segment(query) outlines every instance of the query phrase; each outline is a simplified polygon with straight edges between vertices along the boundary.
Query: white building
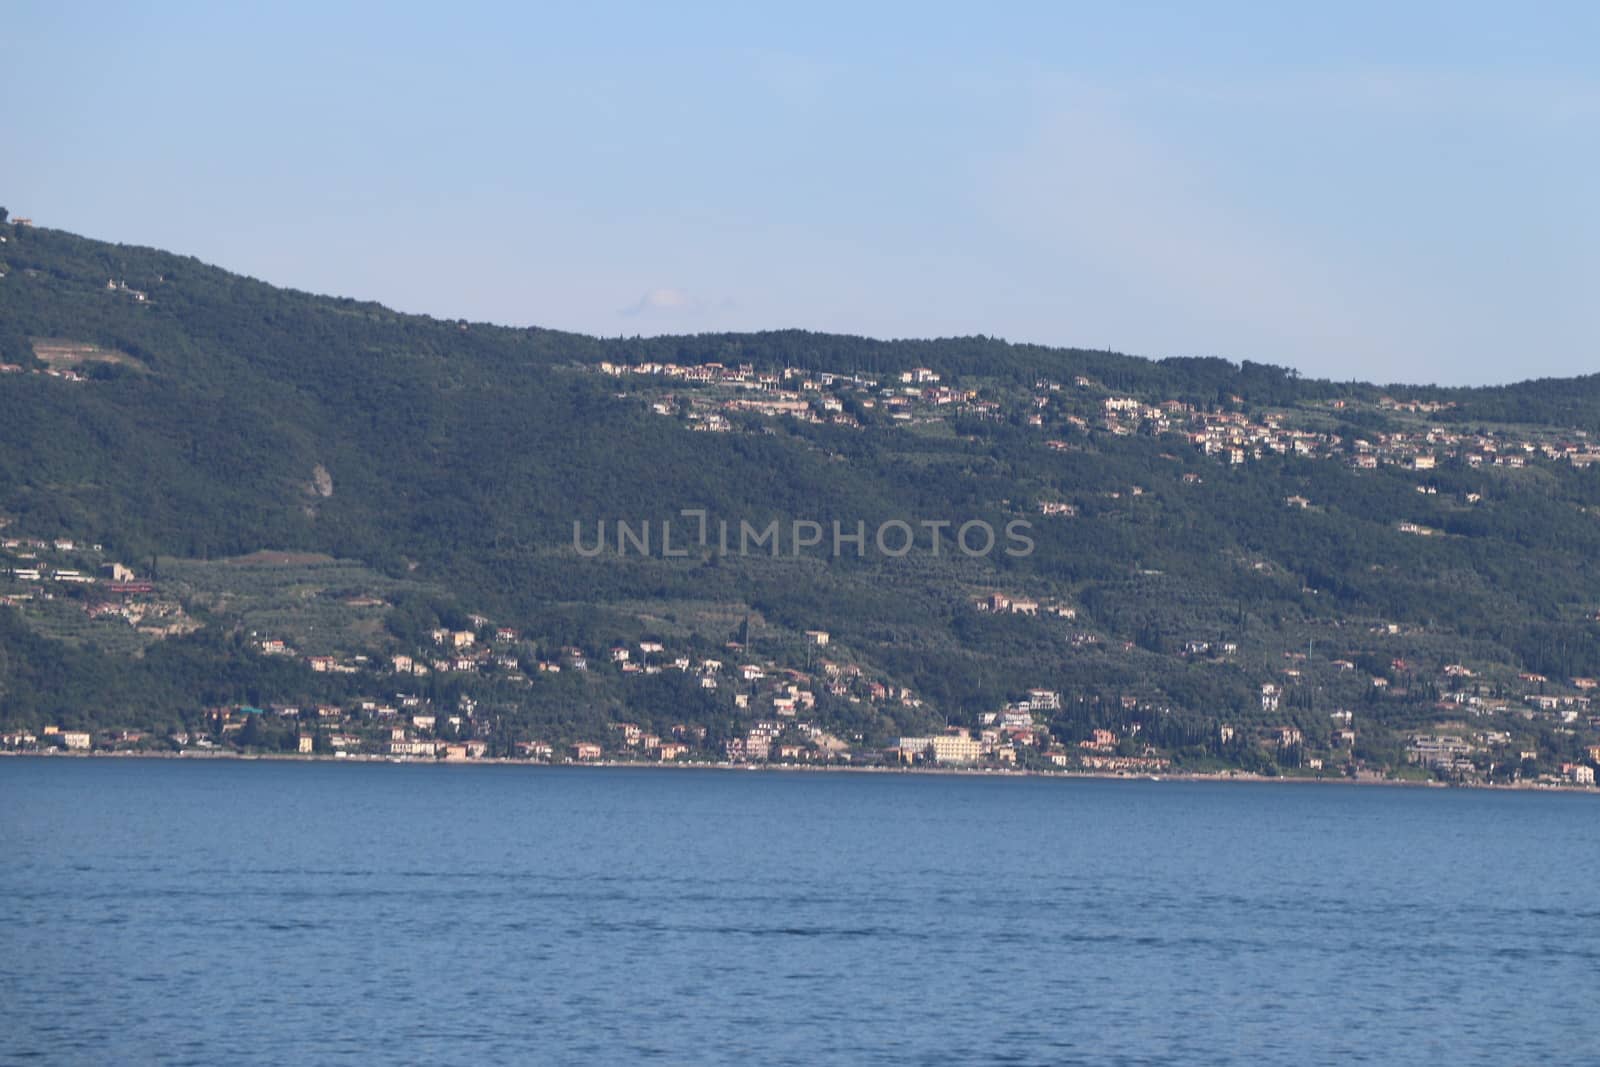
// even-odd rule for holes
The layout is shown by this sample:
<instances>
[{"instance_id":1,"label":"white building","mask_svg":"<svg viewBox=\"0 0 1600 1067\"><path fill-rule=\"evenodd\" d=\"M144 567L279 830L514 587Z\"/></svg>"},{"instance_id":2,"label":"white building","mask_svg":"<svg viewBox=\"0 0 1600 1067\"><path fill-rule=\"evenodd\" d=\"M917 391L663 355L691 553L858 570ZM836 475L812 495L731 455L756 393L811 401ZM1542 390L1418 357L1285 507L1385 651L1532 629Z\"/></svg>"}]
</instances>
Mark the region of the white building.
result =
<instances>
[{"instance_id":1,"label":"white building","mask_svg":"<svg viewBox=\"0 0 1600 1067\"><path fill-rule=\"evenodd\" d=\"M930 747L934 762L941 764L968 764L977 762L982 756L982 746L980 741L964 733L957 735L943 735L935 736L930 739Z\"/></svg>"}]
</instances>

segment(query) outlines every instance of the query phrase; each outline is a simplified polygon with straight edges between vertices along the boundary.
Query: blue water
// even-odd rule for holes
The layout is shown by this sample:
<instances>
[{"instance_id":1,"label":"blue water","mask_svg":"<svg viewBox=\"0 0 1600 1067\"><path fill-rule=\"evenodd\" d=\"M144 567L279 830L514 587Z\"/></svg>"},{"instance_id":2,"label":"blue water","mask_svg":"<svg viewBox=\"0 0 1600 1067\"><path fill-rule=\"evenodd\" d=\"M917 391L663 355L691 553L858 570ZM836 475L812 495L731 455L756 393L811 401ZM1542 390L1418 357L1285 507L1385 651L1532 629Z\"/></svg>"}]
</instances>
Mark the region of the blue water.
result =
<instances>
[{"instance_id":1,"label":"blue water","mask_svg":"<svg viewBox=\"0 0 1600 1067\"><path fill-rule=\"evenodd\" d=\"M860 775L3 758L0 762L0 1062L287 1062L1158 1063L1524 1063L1593 1060L1600 991L1600 801L1592 797L1325 786L1140 783Z\"/></svg>"}]
</instances>

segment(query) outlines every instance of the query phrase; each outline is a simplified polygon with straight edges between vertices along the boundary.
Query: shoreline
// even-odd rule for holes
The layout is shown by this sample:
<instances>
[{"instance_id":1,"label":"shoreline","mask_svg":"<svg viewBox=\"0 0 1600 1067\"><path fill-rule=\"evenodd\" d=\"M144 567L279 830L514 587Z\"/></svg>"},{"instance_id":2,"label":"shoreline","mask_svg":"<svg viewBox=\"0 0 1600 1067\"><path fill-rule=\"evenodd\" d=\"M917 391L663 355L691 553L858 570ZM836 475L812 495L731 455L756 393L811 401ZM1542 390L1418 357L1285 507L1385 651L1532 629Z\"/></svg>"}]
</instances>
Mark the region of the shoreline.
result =
<instances>
[{"instance_id":1,"label":"shoreline","mask_svg":"<svg viewBox=\"0 0 1600 1067\"><path fill-rule=\"evenodd\" d=\"M959 767L901 767L830 765L650 762L609 760L544 762L496 757L460 760L447 760L367 754L349 755L180 751L174 752L56 751L28 752L0 751L0 758L233 761L387 765L454 768L478 766L541 769L688 770L749 773L803 773L974 777L978 778L1239 784L1327 785L1556 793L1600 796L1600 787L1531 782L1507 783L1453 783L1385 778L1266 776L1245 772L1228 773L1175 772L1152 774Z\"/></svg>"}]
</instances>

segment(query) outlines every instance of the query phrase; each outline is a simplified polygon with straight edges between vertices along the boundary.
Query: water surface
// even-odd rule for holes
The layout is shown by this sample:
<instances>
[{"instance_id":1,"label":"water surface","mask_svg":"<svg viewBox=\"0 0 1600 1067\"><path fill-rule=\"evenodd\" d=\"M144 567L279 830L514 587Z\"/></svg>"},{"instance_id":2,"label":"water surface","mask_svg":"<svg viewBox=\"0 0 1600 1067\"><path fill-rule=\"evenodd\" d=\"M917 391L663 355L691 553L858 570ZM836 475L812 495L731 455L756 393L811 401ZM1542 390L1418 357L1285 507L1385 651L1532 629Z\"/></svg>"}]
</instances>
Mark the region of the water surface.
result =
<instances>
[{"instance_id":1,"label":"water surface","mask_svg":"<svg viewBox=\"0 0 1600 1067\"><path fill-rule=\"evenodd\" d=\"M1593 1015L1600 1002L1600 801L1586 796L1330 786L1107 782L965 777L53 758L0 760L0 1007L0 1062L319 1062L1106 1063L1527 1063L1594 1056Z\"/></svg>"}]
</instances>

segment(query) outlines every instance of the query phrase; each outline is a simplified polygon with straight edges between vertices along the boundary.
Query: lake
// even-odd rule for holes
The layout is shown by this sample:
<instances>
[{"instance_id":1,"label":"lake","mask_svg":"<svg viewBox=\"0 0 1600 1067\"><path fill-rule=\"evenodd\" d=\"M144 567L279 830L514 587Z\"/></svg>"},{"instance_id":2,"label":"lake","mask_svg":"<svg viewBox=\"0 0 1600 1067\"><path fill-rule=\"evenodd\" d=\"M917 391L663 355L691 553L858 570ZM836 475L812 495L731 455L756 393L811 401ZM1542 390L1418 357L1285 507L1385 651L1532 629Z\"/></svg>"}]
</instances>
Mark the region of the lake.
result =
<instances>
[{"instance_id":1,"label":"lake","mask_svg":"<svg viewBox=\"0 0 1600 1067\"><path fill-rule=\"evenodd\" d=\"M1600 798L1574 795L1311 785L1126 782L949 776L214 761L0 758L0 1006L0 1061L228 1063L332 1062L1033 1063L1528 1063L1596 1057L1592 1019L1600 998Z\"/></svg>"}]
</instances>

